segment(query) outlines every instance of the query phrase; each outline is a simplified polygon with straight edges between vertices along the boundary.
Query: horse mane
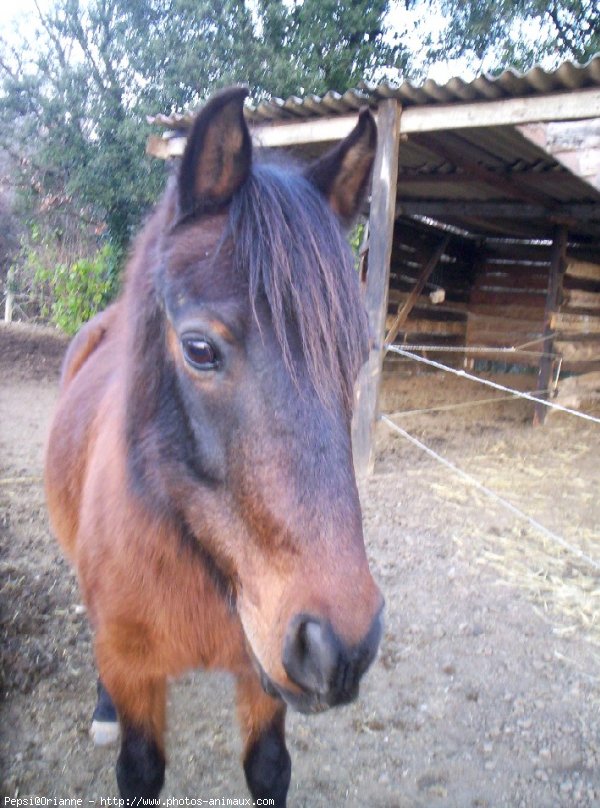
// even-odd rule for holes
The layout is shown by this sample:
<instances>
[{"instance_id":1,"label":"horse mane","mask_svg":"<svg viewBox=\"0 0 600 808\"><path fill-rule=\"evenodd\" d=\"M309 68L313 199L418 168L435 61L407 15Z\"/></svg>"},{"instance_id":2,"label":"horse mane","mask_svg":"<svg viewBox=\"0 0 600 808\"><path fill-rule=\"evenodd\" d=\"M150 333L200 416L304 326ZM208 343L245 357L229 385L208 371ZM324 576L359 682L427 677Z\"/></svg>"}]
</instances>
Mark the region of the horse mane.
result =
<instances>
[{"instance_id":1,"label":"horse mane","mask_svg":"<svg viewBox=\"0 0 600 808\"><path fill-rule=\"evenodd\" d=\"M263 294L269 308L276 337L280 345L286 366L294 381L298 377L292 361L289 340L290 324L297 329L310 381L320 399L326 404L341 393L347 405L351 408L355 378L368 352L368 327L352 253L341 226L322 195L298 169L271 163L254 163L248 179L233 197L230 207L228 234L234 243L234 262L239 271L246 273L252 304L256 314L256 304Z\"/></svg>"},{"instance_id":2,"label":"horse mane","mask_svg":"<svg viewBox=\"0 0 600 808\"><path fill-rule=\"evenodd\" d=\"M349 412L352 407L354 381L368 351L368 326L352 254L340 224L324 197L296 167L282 166L277 163L255 162L247 180L236 192L229 206L228 221L221 239L220 249L234 248L234 264L259 322L258 305L265 300L287 369L300 390L298 366L294 363L290 342L297 332L309 382L325 406L341 398ZM156 507L168 509L168 498L163 500L161 482L156 478L161 445L186 447L194 441L172 439L172 430L190 428L175 417L172 392L178 390L173 369L164 354L163 268L160 237L171 225L175 203L176 180L173 176L161 201L136 242L128 270L125 296L128 326L128 355L126 435L130 468L141 493L149 491ZM161 423L157 433L152 429L157 420ZM213 259L218 263L219 247Z\"/></svg>"}]
</instances>

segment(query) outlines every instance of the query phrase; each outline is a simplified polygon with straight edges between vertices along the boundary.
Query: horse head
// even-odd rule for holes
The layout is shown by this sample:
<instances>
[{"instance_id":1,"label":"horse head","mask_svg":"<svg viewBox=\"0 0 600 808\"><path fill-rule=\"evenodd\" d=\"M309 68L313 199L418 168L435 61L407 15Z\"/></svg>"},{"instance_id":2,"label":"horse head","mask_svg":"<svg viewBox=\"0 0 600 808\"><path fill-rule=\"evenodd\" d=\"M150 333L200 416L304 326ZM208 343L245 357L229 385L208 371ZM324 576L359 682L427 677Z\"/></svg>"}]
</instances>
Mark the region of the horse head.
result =
<instances>
[{"instance_id":1,"label":"horse head","mask_svg":"<svg viewBox=\"0 0 600 808\"><path fill-rule=\"evenodd\" d=\"M345 229L358 212L372 169L377 129L369 111L361 112L355 129L336 147L305 169L256 157L242 111L246 90L236 88L223 92L208 103L193 124L181 163L158 215L157 234L144 255L143 281L133 282L129 295L146 295L152 302L151 313L132 326L127 435L131 476L146 498L176 521L183 541L196 547L239 616L248 647L266 689L302 711L317 711L355 698L360 679L375 656L381 633L382 596L370 573L364 545L360 504L353 470L351 430L353 386L368 349L368 327Z\"/></svg>"}]
</instances>

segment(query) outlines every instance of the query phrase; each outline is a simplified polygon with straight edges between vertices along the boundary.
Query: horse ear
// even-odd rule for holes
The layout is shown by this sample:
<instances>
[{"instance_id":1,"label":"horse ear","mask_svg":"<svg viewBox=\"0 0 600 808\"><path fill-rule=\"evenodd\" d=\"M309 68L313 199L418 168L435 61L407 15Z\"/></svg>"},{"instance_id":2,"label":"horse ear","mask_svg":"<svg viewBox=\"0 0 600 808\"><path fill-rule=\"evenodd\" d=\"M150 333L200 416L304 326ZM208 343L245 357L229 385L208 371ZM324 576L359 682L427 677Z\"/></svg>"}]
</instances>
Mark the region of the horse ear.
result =
<instances>
[{"instance_id":1,"label":"horse ear","mask_svg":"<svg viewBox=\"0 0 600 808\"><path fill-rule=\"evenodd\" d=\"M375 120L367 107L360 112L357 124L350 134L335 147L311 165L305 173L307 177L327 198L332 208L346 225L350 225L358 213L366 191L373 164L377 141L377 130Z\"/></svg>"},{"instance_id":2,"label":"horse ear","mask_svg":"<svg viewBox=\"0 0 600 808\"><path fill-rule=\"evenodd\" d=\"M249 90L243 87L235 87L223 91L213 97L201 111L194 122L188 137L179 172L179 214L183 217L196 213L206 212L217 209L228 202L236 191L246 180L250 171L252 150L250 136L243 114L243 104Z\"/></svg>"}]
</instances>

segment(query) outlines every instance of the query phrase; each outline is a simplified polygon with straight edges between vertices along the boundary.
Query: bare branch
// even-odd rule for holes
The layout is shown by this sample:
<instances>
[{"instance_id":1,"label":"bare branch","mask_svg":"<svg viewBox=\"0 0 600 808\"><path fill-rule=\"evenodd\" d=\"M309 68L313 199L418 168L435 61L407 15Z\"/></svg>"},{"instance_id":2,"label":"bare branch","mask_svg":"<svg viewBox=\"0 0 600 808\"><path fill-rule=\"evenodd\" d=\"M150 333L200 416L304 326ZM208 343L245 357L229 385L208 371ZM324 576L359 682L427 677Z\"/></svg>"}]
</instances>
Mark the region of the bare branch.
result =
<instances>
[{"instance_id":1,"label":"bare branch","mask_svg":"<svg viewBox=\"0 0 600 808\"><path fill-rule=\"evenodd\" d=\"M53 44L60 63L62 68L66 70L68 65L64 49L56 32L52 30L49 20L42 12L38 3L37 0L34 0L34 4L36 8L40 22Z\"/></svg>"},{"instance_id":2,"label":"bare branch","mask_svg":"<svg viewBox=\"0 0 600 808\"><path fill-rule=\"evenodd\" d=\"M70 29L75 39L81 48L90 65L94 79L99 89L104 92L108 89L99 66L92 52L82 24L79 16L69 18L68 23Z\"/></svg>"},{"instance_id":3,"label":"bare branch","mask_svg":"<svg viewBox=\"0 0 600 808\"><path fill-rule=\"evenodd\" d=\"M546 9L546 12L550 18L563 45L563 47L569 51L571 56L575 57L577 53L576 45L573 34L571 32L568 28L564 26L559 17L558 11L556 3Z\"/></svg>"}]
</instances>

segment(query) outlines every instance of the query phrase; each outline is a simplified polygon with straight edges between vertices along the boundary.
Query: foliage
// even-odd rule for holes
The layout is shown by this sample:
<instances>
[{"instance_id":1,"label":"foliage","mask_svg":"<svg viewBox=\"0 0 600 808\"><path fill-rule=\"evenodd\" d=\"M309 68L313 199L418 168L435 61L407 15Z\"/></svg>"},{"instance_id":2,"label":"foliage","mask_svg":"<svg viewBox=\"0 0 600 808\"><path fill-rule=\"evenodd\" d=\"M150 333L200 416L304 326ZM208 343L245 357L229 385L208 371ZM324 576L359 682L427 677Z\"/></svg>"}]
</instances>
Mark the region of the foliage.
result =
<instances>
[{"instance_id":1,"label":"foliage","mask_svg":"<svg viewBox=\"0 0 600 808\"><path fill-rule=\"evenodd\" d=\"M103 251L92 259L81 259L70 266L57 266L52 281L54 292L54 300L52 306L52 320L66 332L72 334L98 311L105 307L112 297L115 280L111 270L113 263Z\"/></svg>"},{"instance_id":2,"label":"foliage","mask_svg":"<svg viewBox=\"0 0 600 808\"><path fill-rule=\"evenodd\" d=\"M35 224L22 240L21 248L12 269L14 289L22 303L22 308L28 317L39 317L51 321L67 333L72 334L88 319L107 305L118 290L122 253L109 243L100 248L93 246L84 238L66 247L57 240L55 235L43 232ZM89 256L72 260L72 253Z\"/></svg>"},{"instance_id":3,"label":"foliage","mask_svg":"<svg viewBox=\"0 0 600 808\"><path fill-rule=\"evenodd\" d=\"M146 116L195 106L221 85L247 82L255 98L304 91L344 90L364 77L370 79L381 66L401 63L401 45L384 42L384 17L390 0L257 0L252 4L243 0L54 0L49 6L36 4L37 16L24 19L15 37L0 38L0 146L12 166L11 184L16 186L20 218L35 223L39 236L28 241L18 260L22 263L21 282L39 296L41 288L47 290L41 304L68 330L113 290L101 267L105 258L77 260L92 253L91 245L102 237L121 256L148 208L154 203L164 182L164 165L145 156L145 142L151 131ZM79 290L85 297L79 309L74 299ZM52 291L49 278L57 284Z\"/></svg>"},{"instance_id":4,"label":"foliage","mask_svg":"<svg viewBox=\"0 0 600 808\"><path fill-rule=\"evenodd\" d=\"M263 47L269 57L268 74L263 82L264 89L284 98L294 94L309 93L323 94L329 90L344 91L376 76L380 68L384 66L397 75L400 68L405 73L409 63L408 52L398 36L392 37L385 27L384 19L389 7L389 0L306 0L289 4L274 0L258 0L263 29Z\"/></svg>"},{"instance_id":5,"label":"foliage","mask_svg":"<svg viewBox=\"0 0 600 808\"><path fill-rule=\"evenodd\" d=\"M600 51L600 6L597 0L472 0L416 0L415 6L443 13L447 23L430 52L430 60L466 56L472 64L477 60L497 71L509 66L525 70L542 61L548 66L556 66L566 58L583 63Z\"/></svg>"},{"instance_id":6,"label":"foliage","mask_svg":"<svg viewBox=\"0 0 600 808\"><path fill-rule=\"evenodd\" d=\"M144 157L145 128L140 128L140 115L131 114L129 94L134 74L128 64L125 43L118 36L120 22L113 2L94 1L85 7L77 0L61 0L48 13L40 13L27 42L2 43L0 63L3 75L2 91L0 95L0 144L13 156L21 189L26 191L30 208L46 218L51 229L67 218L98 228L106 225L111 240L120 248L126 244L144 209L153 201L160 183L160 168Z\"/></svg>"},{"instance_id":7,"label":"foliage","mask_svg":"<svg viewBox=\"0 0 600 808\"><path fill-rule=\"evenodd\" d=\"M361 259L361 249L363 245L366 223L364 219L359 219L348 234L348 240L353 253L356 267L359 268Z\"/></svg>"},{"instance_id":8,"label":"foliage","mask_svg":"<svg viewBox=\"0 0 600 808\"><path fill-rule=\"evenodd\" d=\"M37 266L34 276L36 290L52 321L66 333L73 334L88 320L107 305L114 296L118 287L119 255L111 245L106 245L90 258L82 258L70 264L57 264L52 267Z\"/></svg>"},{"instance_id":9,"label":"foliage","mask_svg":"<svg viewBox=\"0 0 600 808\"><path fill-rule=\"evenodd\" d=\"M17 218L13 213L11 201L6 194L0 193L0 283L4 278L8 267L12 262L19 246L19 222Z\"/></svg>"},{"instance_id":10,"label":"foliage","mask_svg":"<svg viewBox=\"0 0 600 808\"><path fill-rule=\"evenodd\" d=\"M40 211L52 219L49 226L56 227L55 217L71 218L97 228L105 226L111 241L119 248L125 247L148 206L154 201L164 180L162 165L144 155L145 140L150 132L146 116L194 105L225 84L247 82L256 96L335 88L343 91L362 76L370 77L378 66L394 63L398 47L383 43L383 19L389 0L307 0L291 3L280 0L260 0L254 5L238 0L56 0L53 6L21 29L18 42L0 41L0 144L13 156L21 187L27 190L32 210Z\"/></svg>"}]
</instances>

